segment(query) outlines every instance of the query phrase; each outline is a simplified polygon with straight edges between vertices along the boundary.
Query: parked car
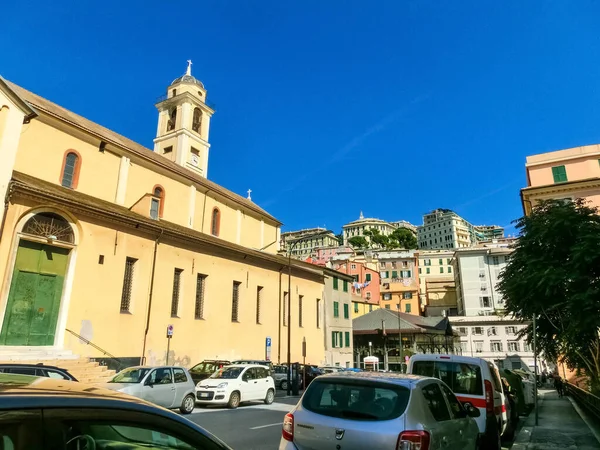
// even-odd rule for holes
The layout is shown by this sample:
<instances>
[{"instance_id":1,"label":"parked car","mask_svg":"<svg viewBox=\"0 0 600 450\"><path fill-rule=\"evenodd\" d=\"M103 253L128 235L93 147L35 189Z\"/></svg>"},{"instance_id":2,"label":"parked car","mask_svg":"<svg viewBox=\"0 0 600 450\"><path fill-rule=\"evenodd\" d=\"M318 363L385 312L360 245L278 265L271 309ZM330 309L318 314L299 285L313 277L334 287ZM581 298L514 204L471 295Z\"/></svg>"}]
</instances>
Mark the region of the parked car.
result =
<instances>
[{"instance_id":1,"label":"parked car","mask_svg":"<svg viewBox=\"0 0 600 450\"><path fill-rule=\"evenodd\" d=\"M69 381L22 375L0 374L0 424L2 448L7 449L107 449L163 448L229 450L227 445L197 425L174 413L141 400L124 394Z\"/></svg>"},{"instance_id":2,"label":"parked car","mask_svg":"<svg viewBox=\"0 0 600 450\"><path fill-rule=\"evenodd\" d=\"M300 380L300 384L304 389L317 377L323 374L323 373L319 367L315 365L294 363L293 365L297 367L298 373ZM304 378L306 382L306 386L304 386Z\"/></svg>"},{"instance_id":3,"label":"parked car","mask_svg":"<svg viewBox=\"0 0 600 450\"><path fill-rule=\"evenodd\" d=\"M339 372L343 370L343 368L335 366L322 366L317 368L324 374L331 373L335 373Z\"/></svg>"},{"instance_id":4,"label":"parked car","mask_svg":"<svg viewBox=\"0 0 600 450\"><path fill-rule=\"evenodd\" d=\"M266 405L274 402L276 392L274 380L269 374L269 369L264 365L237 364L223 367L216 372L207 379L200 382L196 387L196 398L199 405L226 405L230 408L235 409L243 402L252 401L263 401Z\"/></svg>"},{"instance_id":5,"label":"parked car","mask_svg":"<svg viewBox=\"0 0 600 450\"><path fill-rule=\"evenodd\" d=\"M48 365L45 365L41 364L0 364L0 373L7 373L37 376L40 377L53 378L74 381L79 381L65 369L60 368Z\"/></svg>"},{"instance_id":6,"label":"parked car","mask_svg":"<svg viewBox=\"0 0 600 450\"><path fill-rule=\"evenodd\" d=\"M477 407L480 411L480 415L477 420L482 441L488 449L501 450L501 437L506 427L507 423L503 421L502 412L504 400L500 378L496 365L481 358L477 358L454 355L426 354L418 354L411 357L409 363L408 372L412 374L435 377L445 382L464 405Z\"/></svg>"},{"instance_id":7,"label":"parked car","mask_svg":"<svg viewBox=\"0 0 600 450\"><path fill-rule=\"evenodd\" d=\"M137 366L128 368L115 375L113 379L103 386L108 389L125 393L148 401L168 409L174 409L179 408L182 414L188 414L192 412L195 406L195 385L187 369L180 367L165 366L155 367Z\"/></svg>"},{"instance_id":8,"label":"parked car","mask_svg":"<svg viewBox=\"0 0 600 450\"><path fill-rule=\"evenodd\" d=\"M407 449L452 450L475 449L478 442L479 429L473 417L479 416L479 409L472 407L465 409L448 387L439 379L399 374L365 373L361 375L345 371L321 376L311 383L297 405L284 419L280 450L292 450L307 448L318 450L336 447L349 450L374 448L383 450Z\"/></svg>"},{"instance_id":9,"label":"parked car","mask_svg":"<svg viewBox=\"0 0 600 450\"><path fill-rule=\"evenodd\" d=\"M517 416L526 414L526 404L525 399L524 384L522 378L517 374L508 369L503 369L499 371L503 378L506 379L510 386L510 389L514 397L517 408Z\"/></svg>"},{"instance_id":10,"label":"parked car","mask_svg":"<svg viewBox=\"0 0 600 450\"><path fill-rule=\"evenodd\" d=\"M231 362L224 360L203 360L202 362L196 365L189 369L189 372L195 384L207 378L219 369L223 367L231 364Z\"/></svg>"},{"instance_id":11,"label":"parked car","mask_svg":"<svg viewBox=\"0 0 600 450\"><path fill-rule=\"evenodd\" d=\"M272 378L273 377L276 387L283 391L287 391L288 383L287 379L288 375L288 367L285 365L274 365L271 374ZM298 377L298 387L300 388L302 385L302 381L301 377Z\"/></svg>"},{"instance_id":12,"label":"parked car","mask_svg":"<svg viewBox=\"0 0 600 450\"><path fill-rule=\"evenodd\" d=\"M272 370L273 372L273 367L274 367L272 362L267 360L237 360L239 361L234 361L230 364L239 365L249 365L247 364L258 365L267 366L271 372Z\"/></svg>"}]
</instances>

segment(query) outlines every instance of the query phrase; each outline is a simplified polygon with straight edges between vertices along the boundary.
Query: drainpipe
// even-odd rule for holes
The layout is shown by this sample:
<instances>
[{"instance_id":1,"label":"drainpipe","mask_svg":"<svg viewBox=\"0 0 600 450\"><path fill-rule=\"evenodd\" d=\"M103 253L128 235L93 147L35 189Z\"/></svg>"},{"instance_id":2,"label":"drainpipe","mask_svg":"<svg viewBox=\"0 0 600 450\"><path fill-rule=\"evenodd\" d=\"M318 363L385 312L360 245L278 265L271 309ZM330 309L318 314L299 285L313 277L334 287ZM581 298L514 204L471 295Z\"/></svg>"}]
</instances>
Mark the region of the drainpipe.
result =
<instances>
[{"instance_id":1,"label":"drainpipe","mask_svg":"<svg viewBox=\"0 0 600 450\"><path fill-rule=\"evenodd\" d=\"M210 191L208 188L204 194L205 196L203 204L202 222L201 225L201 232L204 233L205 214L206 210L206 202L207 196Z\"/></svg>"},{"instance_id":2,"label":"drainpipe","mask_svg":"<svg viewBox=\"0 0 600 450\"><path fill-rule=\"evenodd\" d=\"M146 347L147 337L149 330L152 304L154 283L157 252L159 241L163 234L164 230L162 228L160 234L155 241L152 266L151 273L150 288L149 293L147 315L146 325L144 334L142 354L140 360L140 365L144 365L145 361L145 353Z\"/></svg>"},{"instance_id":3,"label":"drainpipe","mask_svg":"<svg viewBox=\"0 0 600 450\"><path fill-rule=\"evenodd\" d=\"M1 241L4 229L8 210L11 196L12 196L13 186L13 182L11 181L8 186L6 195L5 196L4 208L2 220L0 224L0 243Z\"/></svg>"},{"instance_id":4,"label":"drainpipe","mask_svg":"<svg viewBox=\"0 0 600 450\"><path fill-rule=\"evenodd\" d=\"M282 291L281 293L282 285L282 275L283 265L279 270L279 294L278 299L279 297L278 316L279 317L278 324L278 354L277 359L279 365L281 362L281 336L282 318L281 320L282 312Z\"/></svg>"}]
</instances>

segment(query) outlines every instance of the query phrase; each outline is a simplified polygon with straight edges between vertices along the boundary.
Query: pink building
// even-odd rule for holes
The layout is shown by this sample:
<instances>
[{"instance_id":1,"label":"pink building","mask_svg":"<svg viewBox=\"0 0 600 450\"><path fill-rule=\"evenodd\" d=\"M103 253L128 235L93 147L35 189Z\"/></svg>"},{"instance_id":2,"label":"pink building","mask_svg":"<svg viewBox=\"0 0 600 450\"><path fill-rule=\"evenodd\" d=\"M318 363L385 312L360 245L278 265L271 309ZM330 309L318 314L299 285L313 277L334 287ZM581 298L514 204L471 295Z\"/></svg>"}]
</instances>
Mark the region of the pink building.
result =
<instances>
[{"instance_id":1,"label":"pink building","mask_svg":"<svg viewBox=\"0 0 600 450\"><path fill-rule=\"evenodd\" d=\"M334 269L336 270L353 276L354 280L352 284L352 293L374 304L379 304L380 296L380 274L375 270L369 269L364 263L353 261L334 262Z\"/></svg>"},{"instance_id":2,"label":"pink building","mask_svg":"<svg viewBox=\"0 0 600 450\"><path fill-rule=\"evenodd\" d=\"M355 253L351 247L341 246L337 246L335 247L323 247L316 249L316 255L313 255L312 260L315 264L324 265L332 259L333 257L344 254L351 255Z\"/></svg>"},{"instance_id":3,"label":"pink building","mask_svg":"<svg viewBox=\"0 0 600 450\"><path fill-rule=\"evenodd\" d=\"M596 144L529 156L526 160L526 170L528 187L521 189L521 198L525 214L529 214L533 206L541 200L552 199L566 199L585 198L589 200L593 206L600 207L600 145Z\"/></svg>"}]
</instances>

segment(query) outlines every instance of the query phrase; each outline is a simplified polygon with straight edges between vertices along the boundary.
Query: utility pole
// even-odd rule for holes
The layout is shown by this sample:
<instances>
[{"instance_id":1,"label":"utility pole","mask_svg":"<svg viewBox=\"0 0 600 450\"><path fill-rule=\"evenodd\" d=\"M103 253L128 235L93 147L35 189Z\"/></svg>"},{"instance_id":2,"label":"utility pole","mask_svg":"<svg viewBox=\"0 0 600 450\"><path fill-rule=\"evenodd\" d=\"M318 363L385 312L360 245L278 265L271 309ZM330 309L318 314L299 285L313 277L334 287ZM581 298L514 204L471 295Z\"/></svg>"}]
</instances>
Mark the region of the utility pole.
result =
<instances>
[{"instance_id":1,"label":"utility pole","mask_svg":"<svg viewBox=\"0 0 600 450\"><path fill-rule=\"evenodd\" d=\"M400 372L404 374L403 367L403 358L402 339L401 326L400 307L400 303L398 303L398 326L399 346L399 352L400 368Z\"/></svg>"}]
</instances>

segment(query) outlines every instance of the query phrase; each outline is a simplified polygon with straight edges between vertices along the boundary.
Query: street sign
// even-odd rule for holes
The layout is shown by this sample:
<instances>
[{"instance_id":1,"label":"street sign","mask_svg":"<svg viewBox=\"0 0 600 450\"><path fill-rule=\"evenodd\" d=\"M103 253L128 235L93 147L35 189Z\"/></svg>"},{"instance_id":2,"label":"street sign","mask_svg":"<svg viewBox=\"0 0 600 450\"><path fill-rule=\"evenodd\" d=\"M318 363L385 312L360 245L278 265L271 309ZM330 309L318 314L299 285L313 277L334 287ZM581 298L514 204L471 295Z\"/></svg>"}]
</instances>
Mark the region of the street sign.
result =
<instances>
[{"instance_id":1,"label":"street sign","mask_svg":"<svg viewBox=\"0 0 600 450\"><path fill-rule=\"evenodd\" d=\"M271 359L271 348L272 342L271 337L266 337L265 344L265 359L268 361L272 360Z\"/></svg>"},{"instance_id":2,"label":"street sign","mask_svg":"<svg viewBox=\"0 0 600 450\"><path fill-rule=\"evenodd\" d=\"M172 338L174 329L173 324L172 326L171 324L167 326L167 338Z\"/></svg>"}]
</instances>

